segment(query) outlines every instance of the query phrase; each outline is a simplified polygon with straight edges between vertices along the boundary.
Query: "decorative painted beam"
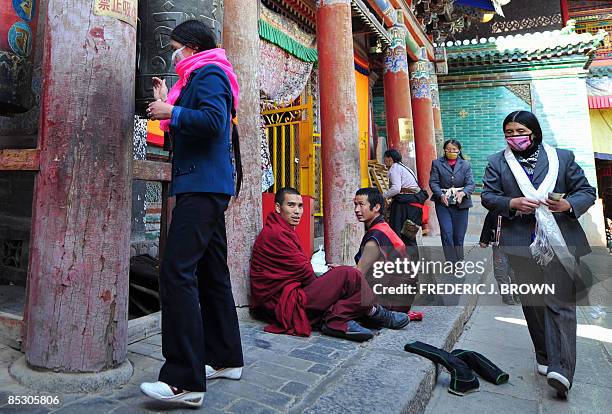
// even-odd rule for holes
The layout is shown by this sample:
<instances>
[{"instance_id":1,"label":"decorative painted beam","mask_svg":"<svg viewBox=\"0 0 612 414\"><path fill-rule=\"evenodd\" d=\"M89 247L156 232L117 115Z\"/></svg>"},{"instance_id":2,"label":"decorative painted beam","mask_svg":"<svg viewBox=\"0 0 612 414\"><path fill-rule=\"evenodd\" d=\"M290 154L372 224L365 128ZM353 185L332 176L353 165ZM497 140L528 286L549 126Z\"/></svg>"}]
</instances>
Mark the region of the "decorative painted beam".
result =
<instances>
[{"instance_id":1,"label":"decorative painted beam","mask_svg":"<svg viewBox=\"0 0 612 414\"><path fill-rule=\"evenodd\" d=\"M39 150L35 149L4 149L0 151L0 171L38 171L40 161Z\"/></svg>"},{"instance_id":2,"label":"decorative painted beam","mask_svg":"<svg viewBox=\"0 0 612 414\"><path fill-rule=\"evenodd\" d=\"M402 9L404 16L404 21L409 33L407 37L407 47L408 53L412 60L418 60L418 56L420 47L425 47L429 61L434 61L434 49L433 44L419 23L418 20L410 8L404 0L389 0L392 5L398 9Z\"/></svg>"},{"instance_id":3,"label":"decorative painted beam","mask_svg":"<svg viewBox=\"0 0 612 414\"><path fill-rule=\"evenodd\" d=\"M433 45L410 9L404 1L394 0L367 0L368 3L384 21L385 25L392 28L397 22L399 14L395 10L402 10L404 23L408 30L406 38L406 50L408 55L412 61L418 60L419 48L426 47L428 58L433 61L434 55Z\"/></svg>"}]
</instances>

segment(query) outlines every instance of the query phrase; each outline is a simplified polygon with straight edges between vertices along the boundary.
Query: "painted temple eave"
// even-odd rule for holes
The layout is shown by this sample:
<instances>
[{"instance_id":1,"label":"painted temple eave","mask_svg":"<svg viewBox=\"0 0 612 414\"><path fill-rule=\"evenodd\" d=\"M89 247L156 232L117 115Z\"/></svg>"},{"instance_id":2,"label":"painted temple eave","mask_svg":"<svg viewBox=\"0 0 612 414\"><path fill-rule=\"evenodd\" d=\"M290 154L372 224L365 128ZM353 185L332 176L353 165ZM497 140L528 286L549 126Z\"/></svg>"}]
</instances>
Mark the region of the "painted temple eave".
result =
<instances>
[{"instance_id":1,"label":"painted temple eave","mask_svg":"<svg viewBox=\"0 0 612 414\"><path fill-rule=\"evenodd\" d=\"M513 36L502 36L494 38L457 42L448 42L446 46L449 68L449 73L471 73L516 70L516 71L545 69L549 67L580 67L587 70L593 60L596 50L603 42L607 34L603 30L595 36L587 33L577 34L569 29Z\"/></svg>"}]
</instances>

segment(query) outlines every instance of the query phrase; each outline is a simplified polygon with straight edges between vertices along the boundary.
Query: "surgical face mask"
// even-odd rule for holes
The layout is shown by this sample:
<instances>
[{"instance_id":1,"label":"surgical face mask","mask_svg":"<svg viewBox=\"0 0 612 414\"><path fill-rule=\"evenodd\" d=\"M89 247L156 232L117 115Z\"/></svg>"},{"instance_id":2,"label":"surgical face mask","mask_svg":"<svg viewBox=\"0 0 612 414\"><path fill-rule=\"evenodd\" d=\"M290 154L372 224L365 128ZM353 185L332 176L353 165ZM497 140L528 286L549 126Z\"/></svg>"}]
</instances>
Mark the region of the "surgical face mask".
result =
<instances>
[{"instance_id":1,"label":"surgical face mask","mask_svg":"<svg viewBox=\"0 0 612 414\"><path fill-rule=\"evenodd\" d=\"M532 142L531 139L531 135L521 135L519 136L506 136L505 138L508 145L514 150L520 152L524 151L530 147Z\"/></svg>"},{"instance_id":2,"label":"surgical face mask","mask_svg":"<svg viewBox=\"0 0 612 414\"><path fill-rule=\"evenodd\" d=\"M175 65L179 63L184 57L182 53L182 51L187 47L185 46L182 47L174 51L171 57L171 61L173 65Z\"/></svg>"},{"instance_id":3,"label":"surgical face mask","mask_svg":"<svg viewBox=\"0 0 612 414\"><path fill-rule=\"evenodd\" d=\"M456 152L450 152L446 151L445 154L446 158L450 160L454 160L458 158L458 153Z\"/></svg>"}]
</instances>

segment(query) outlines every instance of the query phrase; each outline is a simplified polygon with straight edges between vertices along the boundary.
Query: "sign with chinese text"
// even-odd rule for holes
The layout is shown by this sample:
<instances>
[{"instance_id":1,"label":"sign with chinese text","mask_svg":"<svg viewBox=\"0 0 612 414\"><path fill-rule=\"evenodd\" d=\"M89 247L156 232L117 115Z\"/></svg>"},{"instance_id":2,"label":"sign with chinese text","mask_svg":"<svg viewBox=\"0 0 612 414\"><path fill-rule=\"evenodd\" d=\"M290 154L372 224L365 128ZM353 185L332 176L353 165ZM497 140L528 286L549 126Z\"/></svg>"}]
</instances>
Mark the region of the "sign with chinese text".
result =
<instances>
[{"instance_id":1,"label":"sign with chinese text","mask_svg":"<svg viewBox=\"0 0 612 414\"><path fill-rule=\"evenodd\" d=\"M115 18L125 22L134 27L137 25L138 9L138 4L137 0L94 0L94 14L100 16L107 16Z\"/></svg>"}]
</instances>

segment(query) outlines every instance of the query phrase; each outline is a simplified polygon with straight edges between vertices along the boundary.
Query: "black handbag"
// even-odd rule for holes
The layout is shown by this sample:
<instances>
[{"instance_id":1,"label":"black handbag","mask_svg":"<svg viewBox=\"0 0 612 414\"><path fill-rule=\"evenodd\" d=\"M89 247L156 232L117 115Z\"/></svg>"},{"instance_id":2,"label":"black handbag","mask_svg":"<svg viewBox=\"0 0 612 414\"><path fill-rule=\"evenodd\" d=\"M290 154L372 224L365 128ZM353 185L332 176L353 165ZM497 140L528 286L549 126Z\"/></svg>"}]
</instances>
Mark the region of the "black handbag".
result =
<instances>
[{"instance_id":1,"label":"black handbag","mask_svg":"<svg viewBox=\"0 0 612 414\"><path fill-rule=\"evenodd\" d=\"M414 195L419 203L419 204L423 204L429 199L429 195L426 190L420 189L420 191L416 193L414 193ZM417 183L418 183L417 177L416 176L412 170L400 162L399 165L400 165L406 169L414 178Z\"/></svg>"}]
</instances>

